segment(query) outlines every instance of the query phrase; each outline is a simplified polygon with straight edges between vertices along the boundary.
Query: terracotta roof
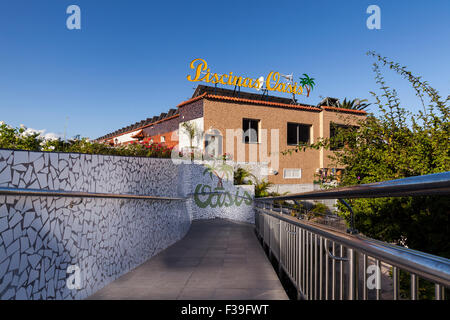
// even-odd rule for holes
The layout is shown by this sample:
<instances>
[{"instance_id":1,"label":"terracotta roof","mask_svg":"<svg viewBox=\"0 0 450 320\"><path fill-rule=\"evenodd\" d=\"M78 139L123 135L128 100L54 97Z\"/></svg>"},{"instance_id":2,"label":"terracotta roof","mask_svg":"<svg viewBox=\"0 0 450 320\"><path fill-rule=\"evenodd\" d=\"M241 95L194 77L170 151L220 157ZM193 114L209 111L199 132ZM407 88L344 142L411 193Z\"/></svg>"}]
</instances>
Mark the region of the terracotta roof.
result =
<instances>
[{"instance_id":1,"label":"terracotta roof","mask_svg":"<svg viewBox=\"0 0 450 320\"><path fill-rule=\"evenodd\" d=\"M208 94L206 92L201 95L190 99L180 103L180 104L177 105L177 108L181 107L187 104L194 102L203 98Z\"/></svg>"},{"instance_id":2,"label":"terracotta roof","mask_svg":"<svg viewBox=\"0 0 450 320\"><path fill-rule=\"evenodd\" d=\"M133 138L137 139L140 138L144 138L144 134L142 129L134 135L130 137Z\"/></svg>"},{"instance_id":3,"label":"terracotta roof","mask_svg":"<svg viewBox=\"0 0 450 320\"><path fill-rule=\"evenodd\" d=\"M167 114L163 112L160 116L156 116L152 118L147 118L147 119L116 131L98 138L95 140L104 140L108 138L113 138L118 136L136 131L137 129L141 129L141 130L145 128L153 125L159 123L175 118L179 116L178 110L171 109ZM132 138L133 138L141 132L137 132ZM172 114L171 117L167 115Z\"/></svg>"},{"instance_id":4,"label":"terracotta roof","mask_svg":"<svg viewBox=\"0 0 450 320\"><path fill-rule=\"evenodd\" d=\"M358 110L342 108L327 106L322 106L320 107L327 111L331 111L347 113L351 113L356 114L365 115L368 113L364 110Z\"/></svg>"},{"instance_id":5,"label":"terracotta roof","mask_svg":"<svg viewBox=\"0 0 450 320\"><path fill-rule=\"evenodd\" d=\"M204 94L180 103L177 107L181 107L183 106L204 98L209 99L238 102L245 103L261 105L280 107L310 111L320 112L322 110L318 107L308 106L296 104L291 104L274 102L261 100L246 99L244 98L226 96L204 93Z\"/></svg>"},{"instance_id":6,"label":"terracotta roof","mask_svg":"<svg viewBox=\"0 0 450 320\"><path fill-rule=\"evenodd\" d=\"M320 112L321 110L320 108L311 106L307 106L296 104L290 104L274 102L269 101L257 100L245 99L243 98L224 96L208 94L206 97L207 99L211 99L227 101L241 102L245 103L263 105L292 108L295 109L299 109L307 111L313 111Z\"/></svg>"}]
</instances>

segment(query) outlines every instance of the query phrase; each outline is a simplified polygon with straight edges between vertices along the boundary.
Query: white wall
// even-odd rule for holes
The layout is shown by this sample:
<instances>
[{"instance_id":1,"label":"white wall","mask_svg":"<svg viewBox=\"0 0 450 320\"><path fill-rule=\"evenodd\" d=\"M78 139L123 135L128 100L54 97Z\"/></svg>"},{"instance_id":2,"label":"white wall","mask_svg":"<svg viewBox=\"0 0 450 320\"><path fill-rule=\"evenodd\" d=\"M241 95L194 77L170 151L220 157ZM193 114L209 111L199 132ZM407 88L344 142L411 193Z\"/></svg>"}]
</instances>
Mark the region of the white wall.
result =
<instances>
[{"instance_id":1,"label":"white wall","mask_svg":"<svg viewBox=\"0 0 450 320\"><path fill-rule=\"evenodd\" d=\"M131 137L136 134L140 131L140 129L129 133L124 134L114 138L113 137L114 143L116 138L117 138L118 143L122 143L132 141L139 141L136 139Z\"/></svg>"},{"instance_id":2,"label":"white wall","mask_svg":"<svg viewBox=\"0 0 450 320\"><path fill-rule=\"evenodd\" d=\"M180 121L178 133L179 145L179 150L184 150L185 148L189 150L190 150L190 141L189 136L181 125L185 122L181 122ZM204 130L204 121L203 117L195 119L189 121L185 121L188 123L193 123L196 125L197 129L200 134L203 134ZM201 135L200 135L195 138L193 142L193 146L198 150L199 150L203 151L204 147L203 139L202 139Z\"/></svg>"}]
</instances>

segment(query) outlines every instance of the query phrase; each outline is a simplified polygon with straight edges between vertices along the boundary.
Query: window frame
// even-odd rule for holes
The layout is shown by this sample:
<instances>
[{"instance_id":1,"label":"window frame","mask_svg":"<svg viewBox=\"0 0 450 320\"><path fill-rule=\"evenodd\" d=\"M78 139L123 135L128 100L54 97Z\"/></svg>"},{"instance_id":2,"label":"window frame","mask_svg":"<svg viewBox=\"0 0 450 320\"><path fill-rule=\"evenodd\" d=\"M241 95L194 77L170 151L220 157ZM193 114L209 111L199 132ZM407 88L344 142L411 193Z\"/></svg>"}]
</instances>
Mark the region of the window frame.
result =
<instances>
[{"instance_id":1,"label":"window frame","mask_svg":"<svg viewBox=\"0 0 450 320\"><path fill-rule=\"evenodd\" d=\"M283 168L283 179L302 179L302 169L300 168ZM286 177L286 170L298 170L299 172L299 177Z\"/></svg>"},{"instance_id":2,"label":"window frame","mask_svg":"<svg viewBox=\"0 0 450 320\"><path fill-rule=\"evenodd\" d=\"M299 145L300 142L300 126L303 126L308 127L308 140L305 142L301 141L302 143L306 144L310 144L311 142L311 136L312 136L311 132L312 128L312 124L301 123L293 122L287 122L286 131L286 142L288 146L294 146ZM297 136L296 139L297 143L294 144L290 143L289 142L289 125L296 125L296 132Z\"/></svg>"},{"instance_id":3,"label":"window frame","mask_svg":"<svg viewBox=\"0 0 450 320\"><path fill-rule=\"evenodd\" d=\"M258 144L260 141L260 125L261 121L260 119L248 118L242 118L242 127L243 131L242 142L246 144ZM256 136L256 141L250 141L250 134L247 135L246 133L250 128L251 130L251 122L254 121L255 121L257 125ZM245 121L249 121L249 128L245 129L244 127L244 123ZM246 141L246 137L248 137L248 141Z\"/></svg>"}]
</instances>

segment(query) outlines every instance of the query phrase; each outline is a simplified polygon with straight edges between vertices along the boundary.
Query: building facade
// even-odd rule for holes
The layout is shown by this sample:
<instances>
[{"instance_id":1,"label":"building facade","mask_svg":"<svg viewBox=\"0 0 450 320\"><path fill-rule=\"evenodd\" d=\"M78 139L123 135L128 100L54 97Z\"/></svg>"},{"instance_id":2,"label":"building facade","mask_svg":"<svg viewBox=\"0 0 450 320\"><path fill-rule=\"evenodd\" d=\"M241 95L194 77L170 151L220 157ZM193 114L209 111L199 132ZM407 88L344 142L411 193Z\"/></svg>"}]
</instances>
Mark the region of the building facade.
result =
<instances>
[{"instance_id":1,"label":"building facade","mask_svg":"<svg viewBox=\"0 0 450 320\"><path fill-rule=\"evenodd\" d=\"M252 163L259 162L266 163L270 169L268 174L269 181L279 186L279 192L289 191L294 192L306 189L295 189L293 185L311 185L318 180L318 175L338 174L342 168L334 168L328 156L334 151L322 150L310 150L288 153L284 152L301 143L315 142L322 138L329 138L336 126L356 125L367 116L365 111L344 109L323 105L314 106L294 103L291 99L199 85L190 99L181 103L174 109L157 117L150 118L97 139L99 141L112 144L121 144L139 141L159 143L182 150L191 150L192 145L197 152L217 157L226 154L238 163ZM193 137L186 132L183 123L189 123L195 130L197 134Z\"/></svg>"}]
</instances>

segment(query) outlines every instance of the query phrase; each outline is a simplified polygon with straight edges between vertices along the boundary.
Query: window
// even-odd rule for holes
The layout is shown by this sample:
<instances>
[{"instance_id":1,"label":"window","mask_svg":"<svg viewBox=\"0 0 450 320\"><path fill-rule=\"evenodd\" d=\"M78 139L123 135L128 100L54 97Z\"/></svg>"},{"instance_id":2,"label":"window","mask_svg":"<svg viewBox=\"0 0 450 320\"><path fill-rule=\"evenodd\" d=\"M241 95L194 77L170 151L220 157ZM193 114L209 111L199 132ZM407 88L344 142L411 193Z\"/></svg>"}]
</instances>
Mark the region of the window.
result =
<instances>
[{"instance_id":1,"label":"window","mask_svg":"<svg viewBox=\"0 0 450 320\"><path fill-rule=\"evenodd\" d=\"M290 145L298 145L299 143L306 144L310 142L310 137L311 125L302 124L294 123L288 123L287 126L287 144Z\"/></svg>"},{"instance_id":2,"label":"window","mask_svg":"<svg viewBox=\"0 0 450 320\"><path fill-rule=\"evenodd\" d=\"M165 136L161 136L161 142L165 142Z\"/></svg>"},{"instance_id":3,"label":"window","mask_svg":"<svg viewBox=\"0 0 450 320\"><path fill-rule=\"evenodd\" d=\"M260 120L254 119L243 119L243 132L244 130L243 141L245 143L257 143L259 140L259 124Z\"/></svg>"},{"instance_id":4,"label":"window","mask_svg":"<svg viewBox=\"0 0 450 320\"><path fill-rule=\"evenodd\" d=\"M300 179L301 177L301 169L299 168L285 168L283 171L283 178L286 179Z\"/></svg>"}]
</instances>

